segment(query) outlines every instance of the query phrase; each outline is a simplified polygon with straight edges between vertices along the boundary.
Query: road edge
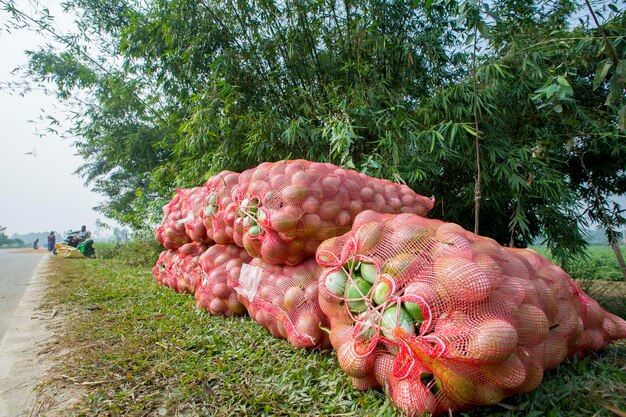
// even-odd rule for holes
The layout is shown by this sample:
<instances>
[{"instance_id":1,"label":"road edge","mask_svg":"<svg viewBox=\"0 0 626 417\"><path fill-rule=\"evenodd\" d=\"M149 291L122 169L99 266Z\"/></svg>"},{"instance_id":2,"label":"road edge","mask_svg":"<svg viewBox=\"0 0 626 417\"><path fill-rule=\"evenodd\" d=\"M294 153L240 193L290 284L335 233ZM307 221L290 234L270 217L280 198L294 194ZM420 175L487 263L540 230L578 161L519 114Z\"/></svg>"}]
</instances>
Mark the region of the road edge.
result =
<instances>
[{"instance_id":1,"label":"road edge","mask_svg":"<svg viewBox=\"0 0 626 417\"><path fill-rule=\"evenodd\" d=\"M35 387L42 375L50 365L38 355L38 349L53 336L52 331L47 328L48 318L36 311L41 303L45 288L45 275L51 255L44 255L37 265L4 336L0 343L0 417L13 417L28 416L36 398Z\"/></svg>"}]
</instances>

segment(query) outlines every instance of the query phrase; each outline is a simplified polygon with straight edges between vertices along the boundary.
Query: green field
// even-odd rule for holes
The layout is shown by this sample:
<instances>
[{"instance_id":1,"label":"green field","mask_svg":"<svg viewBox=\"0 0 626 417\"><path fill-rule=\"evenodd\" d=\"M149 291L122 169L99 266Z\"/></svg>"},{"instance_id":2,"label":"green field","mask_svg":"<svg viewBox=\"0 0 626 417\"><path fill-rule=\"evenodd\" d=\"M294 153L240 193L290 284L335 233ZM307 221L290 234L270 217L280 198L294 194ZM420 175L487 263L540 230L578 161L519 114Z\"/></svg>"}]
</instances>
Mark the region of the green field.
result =
<instances>
[{"instance_id":1,"label":"green field","mask_svg":"<svg viewBox=\"0 0 626 417\"><path fill-rule=\"evenodd\" d=\"M574 278L581 281L590 280L624 281L624 276L620 269L613 250L608 246L589 246L587 250L587 255L569 259L567 263L562 267ZM552 260L549 252L545 247L539 246L531 248ZM622 253L626 258L626 248L622 246Z\"/></svg>"},{"instance_id":2,"label":"green field","mask_svg":"<svg viewBox=\"0 0 626 417\"><path fill-rule=\"evenodd\" d=\"M358 391L352 388L349 378L338 366L336 354L332 351L318 352L293 348L286 341L273 338L267 331L246 317L234 318L212 317L195 309L193 297L182 295L155 284L147 265L130 267L120 256L137 264L149 262L148 247L102 248L101 255L116 254L117 259L52 259L52 270L48 276L49 290L44 308L63 318L64 325L57 330L56 349L64 352L57 365L45 376L46 380L40 387L41 415L86 416L96 415L161 416L375 416L401 417L382 391ZM626 410L626 374L620 369L626 361L626 344L622 342L580 361L567 361L558 368L546 373L543 384L533 392L506 398L501 405L453 413L463 417L611 416L608 406ZM59 394L70 389L77 402L68 407L58 403Z\"/></svg>"}]
</instances>

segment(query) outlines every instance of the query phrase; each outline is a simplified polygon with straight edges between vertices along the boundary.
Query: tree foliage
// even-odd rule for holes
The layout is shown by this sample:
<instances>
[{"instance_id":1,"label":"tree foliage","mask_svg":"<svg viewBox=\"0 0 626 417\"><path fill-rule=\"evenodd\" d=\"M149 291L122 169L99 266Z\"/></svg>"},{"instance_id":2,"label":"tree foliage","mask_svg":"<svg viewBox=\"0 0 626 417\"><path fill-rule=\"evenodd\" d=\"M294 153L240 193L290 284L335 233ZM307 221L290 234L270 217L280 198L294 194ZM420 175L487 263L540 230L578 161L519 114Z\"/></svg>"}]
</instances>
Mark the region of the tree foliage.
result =
<instances>
[{"instance_id":1,"label":"tree foliage","mask_svg":"<svg viewBox=\"0 0 626 417\"><path fill-rule=\"evenodd\" d=\"M603 1L593 7L602 24L599 28L581 3L575 1L539 2L527 0L471 1L348 0L166 1L138 2L129 0L75 1L64 4L76 17L77 33L65 35L52 31L48 15L32 19L10 1L0 0L16 25L28 24L55 40L57 45L30 52L29 64L22 70L31 82L53 82L55 94L76 106L70 130L78 139L76 146L86 163L76 171L109 200L100 208L104 214L136 229L152 223L175 186L196 186L221 169L240 171L267 160L299 158L331 162L376 176L404 182L420 193L437 197L433 216L473 228L475 209L479 207L480 232L508 245L523 246L542 236L561 259L584 248L582 228L592 219L615 231L625 222L621 209L611 198L626 191L624 124L626 64L624 8Z\"/></svg>"},{"instance_id":2,"label":"tree foliage","mask_svg":"<svg viewBox=\"0 0 626 417\"><path fill-rule=\"evenodd\" d=\"M8 246L6 247L18 246L16 247L24 246L24 241L18 238L9 238L6 234L6 227L0 225L0 247L3 247Z\"/></svg>"}]
</instances>

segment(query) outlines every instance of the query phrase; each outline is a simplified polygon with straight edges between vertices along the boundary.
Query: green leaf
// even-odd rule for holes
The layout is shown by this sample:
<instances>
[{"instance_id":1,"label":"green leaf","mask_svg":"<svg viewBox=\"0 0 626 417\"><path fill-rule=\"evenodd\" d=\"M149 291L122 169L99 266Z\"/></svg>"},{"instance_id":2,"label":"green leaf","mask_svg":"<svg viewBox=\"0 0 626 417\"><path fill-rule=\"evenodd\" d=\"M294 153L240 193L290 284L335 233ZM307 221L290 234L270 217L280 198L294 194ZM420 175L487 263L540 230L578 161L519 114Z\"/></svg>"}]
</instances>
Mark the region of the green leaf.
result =
<instances>
[{"instance_id":1,"label":"green leaf","mask_svg":"<svg viewBox=\"0 0 626 417\"><path fill-rule=\"evenodd\" d=\"M563 106L560 104L556 104L553 108L553 110L557 113L561 113L563 110Z\"/></svg>"},{"instance_id":2,"label":"green leaf","mask_svg":"<svg viewBox=\"0 0 626 417\"><path fill-rule=\"evenodd\" d=\"M609 58L605 60L600 62L598 65L595 76L593 82L593 90L596 90L605 79L613 63Z\"/></svg>"},{"instance_id":3,"label":"green leaf","mask_svg":"<svg viewBox=\"0 0 626 417\"><path fill-rule=\"evenodd\" d=\"M489 28L485 22L481 20L477 22L477 28L483 38L488 39L490 38L490 32Z\"/></svg>"},{"instance_id":4,"label":"green leaf","mask_svg":"<svg viewBox=\"0 0 626 417\"><path fill-rule=\"evenodd\" d=\"M563 86L570 86L570 84L564 76L558 76L557 79L557 83Z\"/></svg>"},{"instance_id":5,"label":"green leaf","mask_svg":"<svg viewBox=\"0 0 626 417\"><path fill-rule=\"evenodd\" d=\"M626 129L626 105L623 105L618 112L618 127L621 131Z\"/></svg>"},{"instance_id":6,"label":"green leaf","mask_svg":"<svg viewBox=\"0 0 626 417\"><path fill-rule=\"evenodd\" d=\"M465 123L464 123L461 125L466 132L473 136L476 136L477 133L475 129L474 129L469 125Z\"/></svg>"},{"instance_id":7,"label":"green leaf","mask_svg":"<svg viewBox=\"0 0 626 417\"><path fill-rule=\"evenodd\" d=\"M619 61L616 68L616 72L623 81L626 81L626 59L623 59Z\"/></svg>"},{"instance_id":8,"label":"green leaf","mask_svg":"<svg viewBox=\"0 0 626 417\"><path fill-rule=\"evenodd\" d=\"M619 74L614 74L611 78L609 83L610 87L610 92L604 105L618 104L622 95L623 87L623 81L622 83L618 75Z\"/></svg>"}]
</instances>

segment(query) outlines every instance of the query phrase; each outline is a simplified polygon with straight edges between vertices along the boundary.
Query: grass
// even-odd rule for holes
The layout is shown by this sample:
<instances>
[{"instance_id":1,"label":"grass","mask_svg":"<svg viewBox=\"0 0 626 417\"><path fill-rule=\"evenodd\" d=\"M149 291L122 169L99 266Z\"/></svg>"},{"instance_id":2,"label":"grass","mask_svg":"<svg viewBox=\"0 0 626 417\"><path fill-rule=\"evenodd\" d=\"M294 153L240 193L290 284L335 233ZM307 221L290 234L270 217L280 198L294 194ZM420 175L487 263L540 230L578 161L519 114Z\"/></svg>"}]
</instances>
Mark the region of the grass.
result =
<instances>
[{"instance_id":1,"label":"grass","mask_svg":"<svg viewBox=\"0 0 626 417\"><path fill-rule=\"evenodd\" d=\"M618 264L614 253L611 247L607 245L605 246L588 246L587 255L571 259L564 267L568 274L574 278L581 281L591 280L624 281L624 276ZM554 261L546 247L532 247L539 253ZM622 253L626 252L622 247Z\"/></svg>"},{"instance_id":2,"label":"grass","mask_svg":"<svg viewBox=\"0 0 626 417\"><path fill-rule=\"evenodd\" d=\"M576 279L579 283L584 291L599 301L604 308L621 317L626 319L626 282L617 262L615 255L611 247L607 245L605 246L589 246L586 256L570 259L567 264L563 266L570 276ZM533 249L552 260L548 250L544 247L534 247Z\"/></svg>"},{"instance_id":3,"label":"grass","mask_svg":"<svg viewBox=\"0 0 626 417\"><path fill-rule=\"evenodd\" d=\"M56 257L51 260L48 293L43 307L57 312L64 320L58 343L67 350L62 359L48 374L40 389L50 391L65 389L68 383L77 390L77 402L65 409L50 408L40 415L92 416L400 416L382 391L354 391L348 378L338 366L335 353L303 350L291 347L286 341L272 338L267 331L246 317L236 318L213 317L194 309L194 299L155 285L148 267L127 266L128 259L66 259ZM504 399L508 407L496 406L454 413L464 417L603 416L612 415L603 404L625 410L626 374L620 369L626 363L626 343L612 345L605 351L580 361L568 361L557 369L547 373L543 384L534 392Z\"/></svg>"}]
</instances>

